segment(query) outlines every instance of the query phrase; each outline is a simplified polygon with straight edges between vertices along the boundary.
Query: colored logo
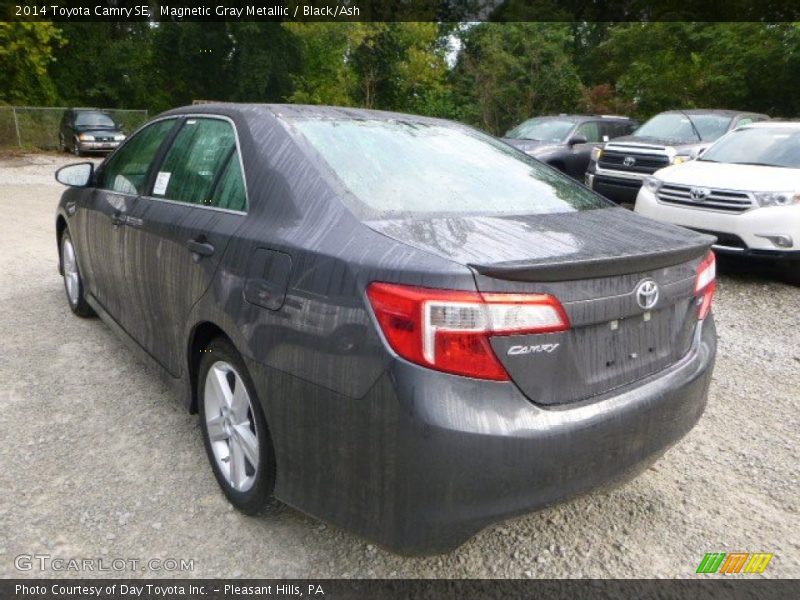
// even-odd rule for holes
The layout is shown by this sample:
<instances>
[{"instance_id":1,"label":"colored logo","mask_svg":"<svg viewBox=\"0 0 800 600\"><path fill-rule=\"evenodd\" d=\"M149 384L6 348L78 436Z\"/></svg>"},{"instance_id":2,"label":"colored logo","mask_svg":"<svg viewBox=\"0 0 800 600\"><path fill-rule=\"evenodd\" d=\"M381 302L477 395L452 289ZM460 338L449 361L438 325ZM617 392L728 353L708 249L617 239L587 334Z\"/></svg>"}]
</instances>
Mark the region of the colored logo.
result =
<instances>
[{"instance_id":1,"label":"colored logo","mask_svg":"<svg viewBox=\"0 0 800 600\"><path fill-rule=\"evenodd\" d=\"M697 568L696 573L701 573L708 574L712 573L725 574L734 574L741 573L752 574L763 573L773 557L773 553L706 553L704 557Z\"/></svg>"}]
</instances>

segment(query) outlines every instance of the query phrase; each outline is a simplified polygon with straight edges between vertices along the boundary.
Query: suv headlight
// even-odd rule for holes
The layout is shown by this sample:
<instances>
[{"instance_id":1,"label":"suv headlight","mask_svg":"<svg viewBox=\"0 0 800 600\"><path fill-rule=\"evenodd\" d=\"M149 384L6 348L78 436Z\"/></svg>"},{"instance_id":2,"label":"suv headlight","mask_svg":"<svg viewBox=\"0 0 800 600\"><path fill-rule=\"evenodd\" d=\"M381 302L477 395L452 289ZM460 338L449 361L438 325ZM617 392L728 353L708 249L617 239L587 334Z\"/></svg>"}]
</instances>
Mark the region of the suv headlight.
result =
<instances>
[{"instance_id":1,"label":"suv headlight","mask_svg":"<svg viewBox=\"0 0 800 600\"><path fill-rule=\"evenodd\" d=\"M777 206L784 206L796 204L800 204L800 193L796 191L792 191L788 192L758 192L753 195L760 207Z\"/></svg>"},{"instance_id":2,"label":"suv headlight","mask_svg":"<svg viewBox=\"0 0 800 600\"><path fill-rule=\"evenodd\" d=\"M692 158L691 155L677 155L672 158L671 164L676 165L681 164L689 161L693 159Z\"/></svg>"},{"instance_id":3,"label":"suv headlight","mask_svg":"<svg viewBox=\"0 0 800 600\"><path fill-rule=\"evenodd\" d=\"M599 160L603 153L603 148L598 146L595 147L591 149L590 159L595 162Z\"/></svg>"},{"instance_id":4,"label":"suv headlight","mask_svg":"<svg viewBox=\"0 0 800 600\"><path fill-rule=\"evenodd\" d=\"M96 138L92 135L91 135L83 133L78 135L79 140L84 141L94 141L95 139Z\"/></svg>"},{"instance_id":5,"label":"suv headlight","mask_svg":"<svg viewBox=\"0 0 800 600\"><path fill-rule=\"evenodd\" d=\"M125 140L126 136L123 134L117 134L115 135L114 136L114 141L121 141Z\"/></svg>"},{"instance_id":6,"label":"suv headlight","mask_svg":"<svg viewBox=\"0 0 800 600\"><path fill-rule=\"evenodd\" d=\"M663 182L655 176L648 176L644 178L643 183L644 187L655 194L660 188Z\"/></svg>"}]
</instances>

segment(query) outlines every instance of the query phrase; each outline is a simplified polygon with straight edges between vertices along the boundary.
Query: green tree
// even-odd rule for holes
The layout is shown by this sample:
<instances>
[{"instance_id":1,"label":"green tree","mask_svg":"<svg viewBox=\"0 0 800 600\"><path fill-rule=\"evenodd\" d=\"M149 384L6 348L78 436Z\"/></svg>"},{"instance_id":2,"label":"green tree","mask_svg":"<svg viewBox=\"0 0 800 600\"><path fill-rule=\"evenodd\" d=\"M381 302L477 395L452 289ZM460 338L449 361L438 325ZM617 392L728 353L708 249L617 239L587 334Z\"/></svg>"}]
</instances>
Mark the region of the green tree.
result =
<instances>
[{"instance_id":1,"label":"green tree","mask_svg":"<svg viewBox=\"0 0 800 600\"><path fill-rule=\"evenodd\" d=\"M190 104L195 100L229 100L233 98L234 82L231 64L236 42L230 33L229 23L183 22L159 23L155 28L153 40L153 54L151 65L154 88L163 99L155 108L159 110L175 106Z\"/></svg>"},{"instance_id":2,"label":"green tree","mask_svg":"<svg viewBox=\"0 0 800 600\"><path fill-rule=\"evenodd\" d=\"M354 47L363 37L363 27L361 23L344 23L338 24L322 22L303 23L291 22L283 25L295 38L300 53L301 67L291 75L295 89L289 98L291 102L299 103L350 106L355 103L353 96L355 85L355 77L349 64L350 57Z\"/></svg>"},{"instance_id":3,"label":"green tree","mask_svg":"<svg viewBox=\"0 0 800 600\"><path fill-rule=\"evenodd\" d=\"M233 47L229 66L231 89L226 99L247 102L285 102L291 95L295 86L291 74L300 69L300 49L297 38L279 23L261 22L230 23L229 32L233 41Z\"/></svg>"},{"instance_id":4,"label":"green tree","mask_svg":"<svg viewBox=\"0 0 800 600\"><path fill-rule=\"evenodd\" d=\"M581 96L581 83L572 58L574 39L569 25L558 23L483 23L464 29L461 33L462 48L458 58L454 80L457 92L466 99L463 118L495 134L501 134L513 125L534 115L572 111L579 105Z\"/></svg>"},{"instance_id":5,"label":"green tree","mask_svg":"<svg viewBox=\"0 0 800 600\"><path fill-rule=\"evenodd\" d=\"M616 90L625 99L634 102L637 112L644 116L675 107L707 107L757 110L786 115L796 114L800 104L792 90L800 70L800 41L797 24L729 23L676 23L621 24L612 28L607 39L594 48L595 64L603 66L598 69L598 79L616 84Z\"/></svg>"},{"instance_id":6,"label":"green tree","mask_svg":"<svg viewBox=\"0 0 800 600\"><path fill-rule=\"evenodd\" d=\"M155 84L151 67L153 28L147 23L103 22L99 23L63 23L62 28L63 45L55 51L50 73L59 95L61 103L68 105L109 107L114 108L148 108L158 103L159 91Z\"/></svg>"},{"instance_id":7,"label":"green tree","mask_svg":"<svg viewBox=\"0 0 800 600\"><path fill-rule=\"evenodd\" d=\"M447 94L447 65L439 27L433 23L376 23L291 23L284 26L297 37L302 57L301 69L292 76L296 86L291 101L318 104L352 105L393 110L402 110L427 114L441 114L445 109Z\"/></svg>"},{"instance_id":8,"label":"green tree","mask_svg":"<svg viewBox=\"0 0 800 600\"><path fill-rule=\"evenodd\" d=\"M53 103L57 97L56 89L51 80L48 70L53 60L54 49L58 48L62 42L60 30L51 23L41 22L0 22L0 103L44 105Z\"/></svg>"}]
</instances>

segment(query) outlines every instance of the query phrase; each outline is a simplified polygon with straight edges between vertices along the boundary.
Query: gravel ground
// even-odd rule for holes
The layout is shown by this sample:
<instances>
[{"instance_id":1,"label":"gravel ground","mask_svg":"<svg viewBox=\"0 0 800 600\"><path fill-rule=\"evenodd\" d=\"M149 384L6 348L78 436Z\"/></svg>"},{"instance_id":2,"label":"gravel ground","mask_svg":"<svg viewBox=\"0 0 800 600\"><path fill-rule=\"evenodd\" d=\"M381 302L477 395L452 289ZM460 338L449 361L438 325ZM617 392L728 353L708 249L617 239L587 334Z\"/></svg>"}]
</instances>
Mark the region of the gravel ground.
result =
<instances>
[{"instance_id":1,"label":"gravel ground","mask_svg":"<svg viewBox=\"0 0 800 600\"><path fill-rule=\"evenodd\" d=\"M69 160L52 154L0 159L0 339L5 340L0 358L0 577L41 575L40 571L18 572L13 559L19 554L136 559L194 559L193 576L276 577L690 577L706 551L762 551L776 553L764 576L800 577L799 475L800 289L784 285L757 266L730 265L720 278L716 307L720 346L708 410L696 428L647 472L618 490L595 494L489 528L448 556L410 559L396 556L334 527L323 524L287 507L269 517L249 518L233 511L217 488L203 450L196 417L187 414L148 368L143 367L99 320L82 320L70 315L57 271L53 219L61 188L52 180L53 169ZM182 574L136 570L118 573L124 576L170 576Z\"/></svg>"}]
</instances>

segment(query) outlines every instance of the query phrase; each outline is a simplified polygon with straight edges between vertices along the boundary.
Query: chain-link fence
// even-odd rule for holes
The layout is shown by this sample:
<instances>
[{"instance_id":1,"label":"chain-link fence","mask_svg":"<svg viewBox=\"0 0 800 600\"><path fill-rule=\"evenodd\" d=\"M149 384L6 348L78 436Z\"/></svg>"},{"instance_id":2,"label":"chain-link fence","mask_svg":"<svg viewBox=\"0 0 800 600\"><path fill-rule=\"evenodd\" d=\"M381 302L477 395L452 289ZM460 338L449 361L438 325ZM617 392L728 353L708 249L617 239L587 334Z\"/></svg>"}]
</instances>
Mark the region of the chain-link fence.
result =
<instances>
[{"instance_id":1,"label":"chain-link fence","mask_svg":"<svg viewBox=\"0 0 800 600\"><path fill-rule=\"evenodd\" d=\"M50 149L59 149L59 129L62 116L67 108L59 107L0 106L0 147L12 147ZM148 119L148 110L118 109L97 109L110 115L125 133L130 133Z\"/></svg>"}]
</instances>

